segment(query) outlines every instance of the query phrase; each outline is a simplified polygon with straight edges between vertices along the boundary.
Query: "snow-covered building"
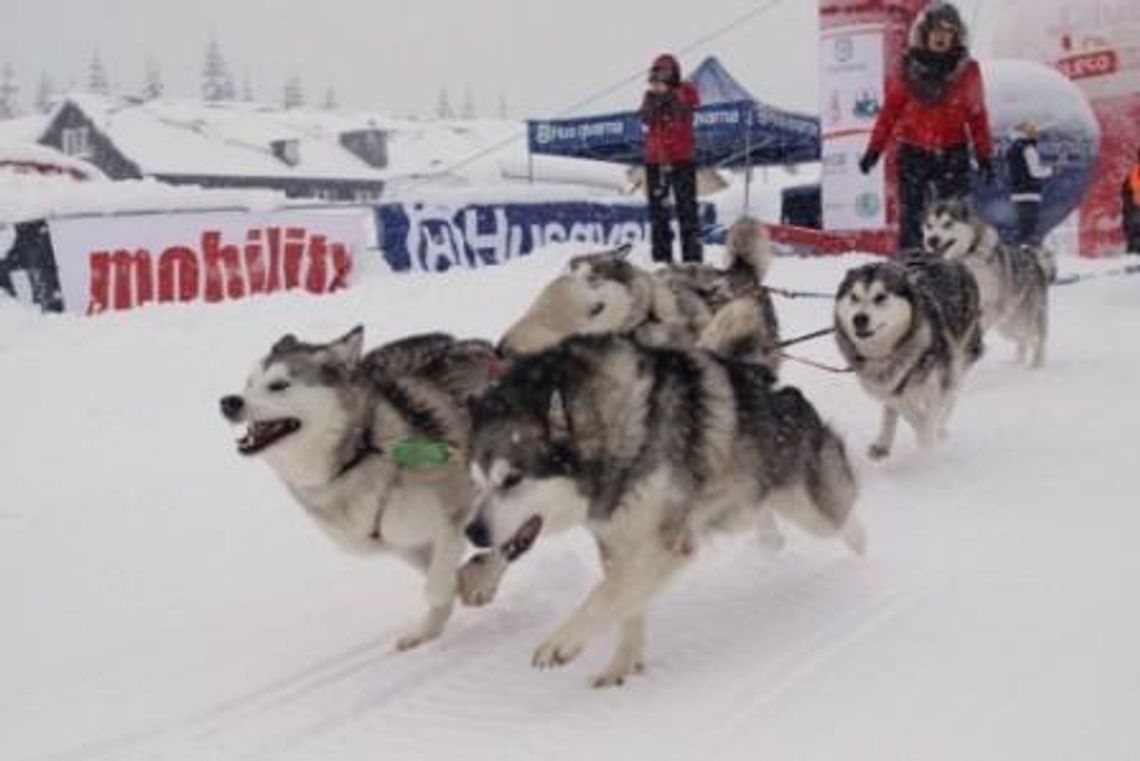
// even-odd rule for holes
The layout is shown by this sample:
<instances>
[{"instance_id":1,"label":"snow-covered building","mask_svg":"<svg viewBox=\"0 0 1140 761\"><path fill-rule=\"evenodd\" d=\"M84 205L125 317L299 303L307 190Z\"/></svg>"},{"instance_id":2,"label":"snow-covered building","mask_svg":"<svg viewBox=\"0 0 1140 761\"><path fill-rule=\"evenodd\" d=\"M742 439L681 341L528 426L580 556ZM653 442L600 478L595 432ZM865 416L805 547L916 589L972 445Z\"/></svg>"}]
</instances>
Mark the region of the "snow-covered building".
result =
<instances>
[{"instance_id":1,"label":"snow-covered building","mask_svg":"<svg viewBox=\"0 0 1140 761\"><path fill-rule=\"evenodd\" d=\"M386 131L372 120L335 114L307 114L248 103L208 103L186 100L145 100L76 94L65 98L51 115L38 141L95 165L113 180L151 178L174 185L196 185L208 188L263 188L281 191L290 197L363 202L378 200L389 176Z\"/></svg>"}]
</instances>

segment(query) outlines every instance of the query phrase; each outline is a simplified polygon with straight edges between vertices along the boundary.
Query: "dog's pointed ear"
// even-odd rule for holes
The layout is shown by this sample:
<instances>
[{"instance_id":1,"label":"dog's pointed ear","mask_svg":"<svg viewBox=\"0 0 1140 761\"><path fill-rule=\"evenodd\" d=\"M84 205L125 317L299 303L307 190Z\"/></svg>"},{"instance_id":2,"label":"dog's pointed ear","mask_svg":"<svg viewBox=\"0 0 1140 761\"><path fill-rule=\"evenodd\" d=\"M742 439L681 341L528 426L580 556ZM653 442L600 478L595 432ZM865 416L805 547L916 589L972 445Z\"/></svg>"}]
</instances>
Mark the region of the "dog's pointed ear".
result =
<instances>
[{"instance_id":1,"label":"dog's pointed ear","mask_svg":"<svg viewBox=\"0 0 1140 761\"><path fill-rule=\"evenodd\" d=\"M364 329L362 325L358 325L330 345L329 349L339 362L350 367L354 367L359 363L363 353L363 345Z\"/></svg>"},{"instance_id":2,"label":"dog's pointed ear","mask_svg":"<svg viewBox=\"0 0 1140 761\"><path fill-rule=\"evenodd\" d=\"M551 393L547 415L547 426L552 440L569 439L570 431L569 418L562 392L557 388Z\"/></svg>"},{"instance_id":3,"label":"dog's pointed ear","mask_svg":"<svg viewBox=\"0 0 1140 761\"><path fill-rule=\"evenodd\" d=\"M294 334L287 334L274 343L271 349L271 354L279 354L288 352L297 348L301 344Z\"/></svg>"}]
</instances>

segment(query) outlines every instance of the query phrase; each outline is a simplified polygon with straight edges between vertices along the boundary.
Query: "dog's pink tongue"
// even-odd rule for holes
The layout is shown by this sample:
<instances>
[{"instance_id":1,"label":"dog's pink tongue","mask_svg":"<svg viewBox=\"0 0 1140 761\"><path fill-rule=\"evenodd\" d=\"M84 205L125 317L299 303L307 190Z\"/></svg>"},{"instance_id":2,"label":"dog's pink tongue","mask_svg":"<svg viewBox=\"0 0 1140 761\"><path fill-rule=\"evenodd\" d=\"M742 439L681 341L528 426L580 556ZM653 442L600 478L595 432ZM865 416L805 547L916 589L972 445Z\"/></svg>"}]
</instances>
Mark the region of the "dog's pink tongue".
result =
<instances>
[{"instance_id":1,"label":"dog's pink tongue","mask_svg":"<svg viewBox=\"0 0 1140 761\"><path fill-rule=\"evenodd\" d=\"M543 524L541 516L535 515L526 521L511 539L501 546L501 550L508 561L512 561L529 551L540 532Z\"/></svg>"}]
</instances>

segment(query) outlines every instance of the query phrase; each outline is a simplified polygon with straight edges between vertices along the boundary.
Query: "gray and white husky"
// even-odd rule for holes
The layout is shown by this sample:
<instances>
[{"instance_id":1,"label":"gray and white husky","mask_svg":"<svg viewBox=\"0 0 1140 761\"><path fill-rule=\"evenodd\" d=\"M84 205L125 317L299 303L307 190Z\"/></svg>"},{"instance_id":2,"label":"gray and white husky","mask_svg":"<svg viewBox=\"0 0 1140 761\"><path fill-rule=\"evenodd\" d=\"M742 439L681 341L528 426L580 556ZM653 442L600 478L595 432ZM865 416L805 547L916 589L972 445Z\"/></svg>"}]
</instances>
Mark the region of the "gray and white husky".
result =
<instances>
[{"instance_id":1,"label":"gray and white husky","mask_svg":"<svg viewBox=\"0 0 1140 761\"><path fill-rule=\"evenodd\" d=\"M834 313L837 343L842 354L855 371L863 389L883 405L882 427L868 454L875 460L889 455L900 415L914 428L921 446L930 447L943 435L966 371L980 358L983 350L977 283L964 265L931 257L868 264L849 270L837 291Z\"/></svg>"},{"instance_id":2,"label":"gray and white husky","mask_svg":"<svg viewBox=\"0 0 1140 761\"><path fill-rule=\"evenodd\" d=\"M985 330L993 328L1004 337L1016 342L1018 361L1029 360L1033 368L1044 364L1048 327L1048 290L1054 265L1046 248L1006 245L1001 242L995 229L979 217L968 203L952 200L932 203L924 214L923 240L926 251L962 263L970 269L977 281L981 300L982 323Z\"/></svg>"},{"instance_id":3,"label":"gray and white husky","mask_svg":"<svg viewBox=\"0 0 1140 761\"><path fill-rule=\"evenodd\" d=\"M279 340L252 371L242 392L221 398L221 410L226 419L245 428L236 445L240 454L260 457L274 470L312 519L343 548L358 553L389 552L405 560L426 575L427 615L396 642L399 649L407 649L439 636L450 616L457 589L457 567L467 547L463 532L475 496L463 456L431 468L409 467L393 458L397 445L418 438L461 451L467 450L470 423L467 401L487 388L497 360L489 342L456 339L444 334L424 334L393 342L365 354L361 326L325 345L305 343L288 334ZM473 595L484 603L494 591L480 590Z\"/></svg>"},{"instance_id":4,"label":"gray and white husky","mask_svg":"<svg viewBox=\"0 0 1140 761\"><path fill-rule=\"evenodd\" d=\"M704 265L666 265L652 272L629 262L630 245L571 259L568 272L547 285L522 317L503 334L499 349L507 355L531 353L549 348L568 336L614 332L629 333L645 344L705 348L740 360L760 362L777 369L778 320L768 291L761 287L774 256L765 226L748 216L735 222L728 232L725 268Z\"/></svg>"},{"instance_id":5,"label":"gray and white husky","mask_svg":"<svg viewBox=\"0 0 1140 761\"><path fill-rule=\"evenodd\" d=\"M550 350L519 358L474 406L470 469L478 490L478 506L467 536L481 546L501 545L516 535L555 531L584 523L594 535L601 553L604 578L581 605L533 654L533 664L541 669L566 664L609 627L618 626L620 639L610 665L595 679L595 686L615 685L643 669L644 613L652 598L712 532L753 527L769 531L774 510L815 534L841 537L857 552L864 551L864 533L852 510L858 489L842 442L796 388L776 388L771 372L761 365L731 361L707 351L646 346L625 335L572 337Z\"/></svg>"}]
</instances>

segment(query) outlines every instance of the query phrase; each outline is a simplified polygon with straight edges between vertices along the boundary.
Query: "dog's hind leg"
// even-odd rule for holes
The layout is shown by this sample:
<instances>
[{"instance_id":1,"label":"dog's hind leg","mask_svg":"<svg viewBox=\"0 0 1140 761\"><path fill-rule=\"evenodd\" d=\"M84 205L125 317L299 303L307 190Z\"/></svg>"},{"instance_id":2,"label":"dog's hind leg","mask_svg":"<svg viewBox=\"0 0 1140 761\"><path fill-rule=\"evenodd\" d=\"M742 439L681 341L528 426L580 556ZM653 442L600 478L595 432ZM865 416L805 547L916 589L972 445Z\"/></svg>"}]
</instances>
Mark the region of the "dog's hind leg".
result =
<instances>
[{"instance_id":1,"label":"dog's hind leg","mask_svg":"<svg viewBox=\"0 0 1140 761\"><path fill-rule=\"evenodd\" d=\"M890 453L897 427L899 412L894 408L884 404L880 430L875 442L869 447L868 454L871 459L878 460L886 458Z\"/></svg>"},{"instance_id":2,"label":"dog's hind leg","mask_svg":"<svg viewBox=\"0 0 1140 761\"><path fill-rule=\"evenodd\" d=\"M1031 368L1040 368L1045 364L1046 344L1048 332L1048 312L1047 297L1044 297L1038 308L1034 323L1034 348L1030 363Z\"/></svg>"},{"instance_id":3,"label":"dog's hind leg","mask_svg":"<svg viewBox=\"0 0 1140 761\"><path fill-rule=\"evenodd\" d=\"M644 614L640 613L624 619L620 626L617 647L610 663L605 670L594 678L593 686L597 688L619 686L623 685L626 677L644 672L644 663L643 659L645 640L645 627Z\"/></svg>"},{"instance_id":4,"label":"dog's hind leg","mask_svg":"<svg viewBox=\"0 0 1140 761\"><path fill-rule=\"evenodd\" d=\"M398 650L407 650L438 637L442 632L451 615L456 594L458 580L457 569L465 548L464 539L459 530L449 524L448 529L442 532L431 546L424 570L426 574L425 594L429 609L423 620L399 638L396 646Z\"/></svg>"},{"instance_id":5,"label":"dog's hind leg","mask_svg":"<svg viewBox=\"0 0 1140 761\"><path fill-rule=\"evenodd\" d=\"M775 518L775 511L766 507L761 507L757 513L757 535L761 546L766 552L776 553L783 549L786 541Z\"/></svg>"}]
</instances>

